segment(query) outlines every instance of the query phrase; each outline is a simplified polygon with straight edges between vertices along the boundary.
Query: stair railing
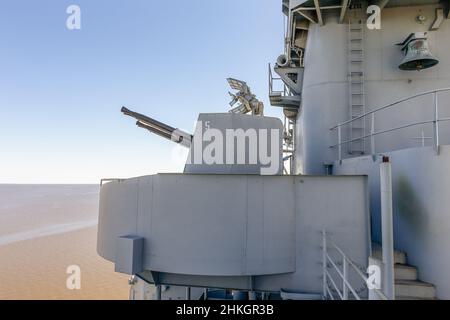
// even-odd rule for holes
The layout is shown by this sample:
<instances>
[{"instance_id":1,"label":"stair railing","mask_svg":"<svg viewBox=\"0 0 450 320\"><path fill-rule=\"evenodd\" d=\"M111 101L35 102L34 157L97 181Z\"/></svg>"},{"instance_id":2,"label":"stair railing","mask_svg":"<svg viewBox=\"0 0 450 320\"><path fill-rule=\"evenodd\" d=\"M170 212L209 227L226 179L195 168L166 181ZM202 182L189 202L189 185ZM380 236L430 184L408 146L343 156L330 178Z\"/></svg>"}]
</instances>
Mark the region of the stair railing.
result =
<instances>
[{"instance_id":1,"label":"stair railing","mask_svg":"<svg viewBox=\"0 0 450 320\"><path fill-rule=\"evenodd\" d=\"M355 262L347 256L341 248L335 244L333 240L331 240L324 229L322 232L322 256L323 278L323 299L326 300L330 299L334 301L337 297L342 300L350 300L352 295L357 300L362 300L363 298L360 293L350 282L350 272L352 271L357 275L359 279L363 281L366 289L368 281L368 277ZM329 248L335 250L342 257L342 268L338 267L339 262L331 257L330 254ZM381 290L377 289L372 289L378 296L380 300L388 300ZM338 280L335 280L328 270L330 265L337 275ZM339 281L342 285L340 286L335 282ZM336 294L332 294L334 290Z\"/></svg>"}]
</instances>

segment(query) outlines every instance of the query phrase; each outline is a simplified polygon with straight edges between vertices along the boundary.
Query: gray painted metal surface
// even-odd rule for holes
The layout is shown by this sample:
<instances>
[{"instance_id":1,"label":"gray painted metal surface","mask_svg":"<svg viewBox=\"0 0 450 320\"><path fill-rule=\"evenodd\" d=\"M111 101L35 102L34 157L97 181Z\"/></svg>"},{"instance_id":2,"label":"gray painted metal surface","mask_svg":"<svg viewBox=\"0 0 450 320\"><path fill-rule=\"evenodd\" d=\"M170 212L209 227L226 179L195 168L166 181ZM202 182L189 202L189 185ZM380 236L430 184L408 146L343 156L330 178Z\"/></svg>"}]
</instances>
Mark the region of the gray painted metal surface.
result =
<instances>
[{"instance_id":1,"label":"gray painted metal surface","mask_svg":"<svg viewBox=\"0 0 450 320\"><path fill-rule=\"evenodd\" d=\"M370 250L368 182L370 186L375 235L379 226L379 190L378 163L370 157L359 157L334 163L335 174L370 174L369 183L365 177L277 176L260 176L261 163L240 165L196 163L186 165L184 173L207 173L211 174L157 175L106 183L101 190L98 248L99 255L113 262L117 254L117 238L127 234L144 238L142 277L156 284L202 287L231 288L243 290L310 292L321 292L321 233L324 228L361 267L365 267ZM408 252L412 263L420 267L425 280L436 283L440 297L449 297L450 282L446 275L436 271L439 266L449 266L450 257L443 253L440 244L448 242L449 227L443 214L449 206L445 192L449 187L448 179L439 175L448 171L449 150L446 146L438 158L425 147L392 152L394 186L396 246ZM348 26L342 23L339 10L323 12L324 25L309 24L302 94L302 111L298 116L296 157L298 173L323 174L325 165L336 160L336 152L328 147L335 143L335 136L328 129L349 118L347 47ZM428 31L429 25L416 23L418 13L432 17L437 7L436 0L425 6L393 8L408 1L392 1L382 12L382 29L367 32L363 40L367 111L418 92L450 86L450 63L448 33L450 24L444 21L438 30L427 34L431 51L440 61L439 67L412 73L399 70L398 65L403 58L401 52L395 45L412 32ZM222 132L229 128L256 129L283 128L279 120L269 118L220 114L203 114L199 118ZM413 101L380 117L377 130L398 125L408 116L428 120L433 101ZM414 147L421 143L415 137L430 133L429 128L412 128L378 139L377 146L380 151ZM441 129L443 145L450 143L450 127ZM290 1L290 8L308 1ZM281 163L276 173L281 173ZM450 97L441 96L444 101Z\"/></svg>"},{"instance_id":2,"label":"gray painted metal surface","mask_svg":"<svg viewBox=\"0 0 450 320\"><path fill-rule=\"evenodd\" d=\"M143 245L144 239L141 237L129 235L117 237L115 260L115 271L118 272L133 275L143 271L142 260L142 255Z\"/></svg>"},{"instance_id":3,"label":"gray painted metal surface","mask_svg":"<svg viewBox=\"0 0 450 320\"><path fill-rule=\"evenodd\" d=\"M450 265L450 254L446 247L450 240L450 228L449 217L450 199L448 192L450 185L450 146L441 146L441 153L437 156L432 147L418 148L413 148L386 153L391 159L392 167L394 214L394 244L396 249L407 252L409 263L419 268L421 280L432 283L436 286L437 297L441 299L450 299L450 277L446 271ZM374 162L371 156L343 160L342 165L337 162L333 165L335 174L369 174L369 182L371 198L372 226L372 231L375 242L380 240L380 207L379 168L380 156Z\"/></svg>"},{"instance_id":4,"label":"gray painted metal surface","mask_svg":"<svg viewBox=\"0 0 450 320\"><path fill-rule=\"evenodd\" d=\"M448 38L450 27L449 20L445 20L437 31L428 31L434 17L437 4L431 4L413 7L387 7L382 11L381 30L365 30L364 45L364 55L366 111L370 111L378 107L421 92L450 86L450 57L447 53L450 49ZM348 93L347 44L348 24L339 24L338 11L334 12L327 10L326 25L310 24L308 33L307 48L304 60L305 68L302 96L302 111L297 120L297 172L308 174L324 174L324 163L333 162L337 157L337 150L328 148L337 142L337 134L328 130L338 123L349 119L348 111L349 101ZM403 58L402 52L395 44L403 41L411 32L424 32L428 32L427 36L431 51L440 61L439 65L422 71L402 71L398 67ZM433 96L406 103L397 108L377 115L375 131L382 130L415 121L432 119L433 113ZM423 129L426 137L432 137L432 125L408 128L376 137L377 152L420 146L422 141L414 138L421 136ZM443 93L439 98L441 116L450 116L450 106L444 106L450 97L450 93ZM442 124L441 129L442 144L450 144L450 125ZM423 25L415 21L419 12L429 18ZM342 140L348 138L348 131L344 129ZM366 142L366 152L370 152L370 144ZM427 146L433 142L427 138ZM370 129L369 121L365 128ZM345 157L351 156L344 152Z\"/></svg>"},{"instance_id":5,"label":"gray painted metal surface","mask_svg":"<svg viewBox=\"0 0 450 320\"><path fill-rule=\"evenodd\" d=\"M232 174L264 174L264 170L268 170L270 174L281 174L283 169L282 150L283 125L280 119L272 117L255 116L243 114L225 113L203 113L199 115L188 157L189 163L185 164L184 173ZM218 130L225 141L221 149L223 162L208 163L203 157L199 162L195 161L196 156L194 149L198 148L203 153L208 153L208 146L214 143L214 139L207 141L202 140L202 137L208 129ZM261 162L259 155L254 163L250 163L250 155L258 155L261 153L271 155L271 164L266 164ZM227 139L227 131L235 131L239 137L231 139ZM234 154L232 164L227 164L226 160L228 155ZM245 155L245 163L238 162L238 155ZM266 136L266 143L261 138L261 134ZM230 149L228 149L226 143L232 144ZM238 151L241 145L244 146L238 154ZM255 140L250 133L255 133ZM262 131L266 129L267 135ZM273 166L272 170L269 169Z\"/></svg>"},{"instance_id":6,"label":"gray painted metal surface","mask_svg":"<svg viewBox=\"0 0 450 320\"><path fill-rule=\"evenodd\" d=\"M433 94L421 97L375 114L374 127L369 116L363 125L365 133L386 131L391 128L402 127L402 129L378 135L372 140L366 139L365 153L375 155L361 156L347 153L348 147L342 150L343 162L335 161L338 157L338 148L330 149L338 140L338 132L329 129L349 119L349 98L348 42L349 19L358 15L357 10L335 9L330 10L320 9L324 23L309 23L304 62L305 71L302 92L302 112L297 116L295 159L297 173L312 174L323 174L330 163L335 174L368 174L374 241L380 241L380 180L379 175L380 153L389 155L393 162L394 229L395 247L407 252L410 262L419 267L421 278L436 285L438 298L450 298L450 280L446 271L450 266L450 256L446 253L445 244L449 243L450 221L447 214L450 205L447 193L450 187L448 176L450 169L450 126L446 121L406 127L408 124L433 120L436 113L441 118L450 117L449 92L438 93L439 109L437 113ZM362 45L364 56L361 62L364 70L364 102L367 112L422 92L450 87L450 43L449 39L450 19L440 20L436 29L440 10L448 11L448 4L437 0L391 0L378 2L386 5L381 13L381 30L366 30ZM404 58L397 44L414 32L426 32L431 53L440 61L438 65L420 72L399 70L399 65ZM329 5L340 5L346 1L333 1L291 0L283 2L283 12L300 6ZM347 140L351 135L348 126L341 131L341 141ZM312 21L320 22L316 13L304 11L303 13L311 13ZM436 139L441 146L435 150L431 147ZM364 3L361 17L366 18ZM306 21L307 17L300 18Z\"/></svg>"},{"instance_id":7,"label":"gray painted metal surface","mask_svg":"<svg viewBox=\"0 0 450 320\"><path fill-rule=\"evenodd\" d=\"M104 184L101 189L97 253L106 259L114 262L116 253L116 239L123 235L134 235L144 238L143 269L154 273L159 284L219 287L247 290L278 291L282 288L293 291L320 292L321 230L327 229L343 247L348 248L356 262L364 269L370 251L367 185L367 178L362 176L335 177L228 175L160 174ZM146 272L148 281L156 281Z\"/></svg>"}]
</instances>

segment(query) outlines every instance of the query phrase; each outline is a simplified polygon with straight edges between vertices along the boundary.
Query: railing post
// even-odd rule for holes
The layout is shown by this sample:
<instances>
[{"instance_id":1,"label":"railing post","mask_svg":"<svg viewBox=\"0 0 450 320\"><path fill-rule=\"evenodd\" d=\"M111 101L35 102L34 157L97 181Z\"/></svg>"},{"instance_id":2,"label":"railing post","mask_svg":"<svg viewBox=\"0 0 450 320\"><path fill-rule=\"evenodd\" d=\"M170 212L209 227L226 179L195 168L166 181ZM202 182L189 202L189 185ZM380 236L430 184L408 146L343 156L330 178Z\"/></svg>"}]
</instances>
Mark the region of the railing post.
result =
<instances>
[{"instance_id":1,"label":"railing post","mask_svg":"<svg viewBox=\"0 0 450 320\"><path fill-rule=\"evenodd\" d=\"M348 279L348 264L347 260L345 256L343 256L343 300L348 300L348 292L349 290L346 283L347 283Z\"/></svg>"},{"instance_id":2,"label":"railing post","mask_svg":"<svg viewBox=\"0 0 450 320\"><path fill-rule=\"evenodd\" d=\"M327 300L327 273L327 245L326 234L325 230L322 230L322 257L323 277L323 299L326 300Z\"/></svg>"},{"instance_id":3,"label":"railing post","mask_svg":"<svg viewBox=\"0 0 450 320\"><path fill-rule=\"evenodd\" d=\"M341 125L338 125L338 158L340 162L342 159L342 139L341 130L342 132L341 128Z\"/></svg>"},{"instance_id":4,"label":"railing post","mask_svg":"<svg viewBox=\"0 0 450 320\"><path fill-rule=\"evenodd\" d=\"M375 113L372 113L371 120L371 154L374 155L375 153L375 119Z\"/></svg>"},{"instance_id":5,"label":"railing post","mask_svg":"<svg viewBox=\"0 0 450 320\"><path fill-rule=\"evenodd\" d=\"M439 124L438 119L439 121L438 103L438 99L437 92L434 92L434 119L433 123L434 139L434 146L436 154L439 154Z\"/></svg>"}]
</instances>

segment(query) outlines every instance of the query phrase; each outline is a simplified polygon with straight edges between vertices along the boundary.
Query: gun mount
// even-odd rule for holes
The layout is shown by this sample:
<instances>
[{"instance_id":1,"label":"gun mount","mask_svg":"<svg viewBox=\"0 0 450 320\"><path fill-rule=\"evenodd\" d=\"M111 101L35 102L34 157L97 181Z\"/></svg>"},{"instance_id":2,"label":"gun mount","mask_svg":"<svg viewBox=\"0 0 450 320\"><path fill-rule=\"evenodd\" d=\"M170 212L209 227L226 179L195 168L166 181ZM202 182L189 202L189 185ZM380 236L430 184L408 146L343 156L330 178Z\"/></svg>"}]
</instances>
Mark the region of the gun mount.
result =
<instances>
[{"instance_id":1,"label":"gun mount","mask_svg":"<svg viewBox=\"0 0 450 320\"><path fill-rule=\"evenodd\" d=\"M138 127L146 129L151 132L176 143L178 143L186 147L190 147L191 142L193 137L192 135L181 130L170 126L149 117L139 113L130 110L125 107L121 107L121 112L126 115L134 118L137 120L136 124Z\"/></svg>"}]
</instances>

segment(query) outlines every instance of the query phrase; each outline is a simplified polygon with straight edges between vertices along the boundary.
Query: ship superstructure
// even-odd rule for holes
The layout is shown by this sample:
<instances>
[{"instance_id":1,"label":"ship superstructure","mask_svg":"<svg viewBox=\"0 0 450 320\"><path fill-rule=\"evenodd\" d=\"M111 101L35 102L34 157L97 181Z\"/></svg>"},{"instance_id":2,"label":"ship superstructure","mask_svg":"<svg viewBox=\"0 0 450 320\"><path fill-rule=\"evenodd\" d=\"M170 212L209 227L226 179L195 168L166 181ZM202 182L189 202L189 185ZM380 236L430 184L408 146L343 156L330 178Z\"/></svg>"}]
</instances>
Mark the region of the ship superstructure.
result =
<instances>
[{"instance_id":1,"label":"ship superstructure","mask_svg":"<svg viewBox=\"0 0 450 320\"><path fill-rule=\"evenodd\" d=\"M190 149L183 174L162 174L107 182L101 187L98 251L101 256L115 263L116 271L132 275L131 297L137 299L208 299L212 298L257 299L394 299L450 298L450 284L444 272L450 263L450 256L444 251L450 236L449 200L445 196L450 186L450 125L450 107L447 102L450 94L450 74L448 1L431 1L282 0L282 10L286 17L285 49L269 69L269 96L271 105L283 108L284 124L278 119L263 116L263 104L254 96L246 82L230 78L227 82L239 93L233 93L230 113L200 114L194 134L186 133L125 108L123 112L136 118L139 126ZM368 282L370 270L382 269L383 286L372 288ZM389 251L392 241L387 230L393 233L395 247L401 251ZM393 225L386 219L393 212Z\"/></svg>"},{"instance_id":2,"label":"ship superstructure","mask_svg":"<svg viewBox=\"0 0 450 320\"><path fill-rule=\"evenodd\" d=\"M299 66L304 68L297 116L295 120L295 173L300 174L364 174L369 176L371 210L372 238L374 242L381 243L380 194L379 167L383 156L389 156L392 162L394 217L394 246L408 256L408 262L418 268L421 282L412 282L418 278L413 274L408 282L398 278L398 291L402 292L405 282L417 291L425 287L429 297L433 297L434 287L437 298L450 298L450 283L445 274L450 262L445 246L449 243L450 213L447 194L450 183L449 151L450 131L448 99L450 95L450 57L447 53L450 46L449 1L403 1L399 0L365 1L305 1L283 1L283 12L287 15L285 50L280 59L295 72ZM396 265L398 273L409 267L400 263Z\"/></svg>"}]
</instances>

